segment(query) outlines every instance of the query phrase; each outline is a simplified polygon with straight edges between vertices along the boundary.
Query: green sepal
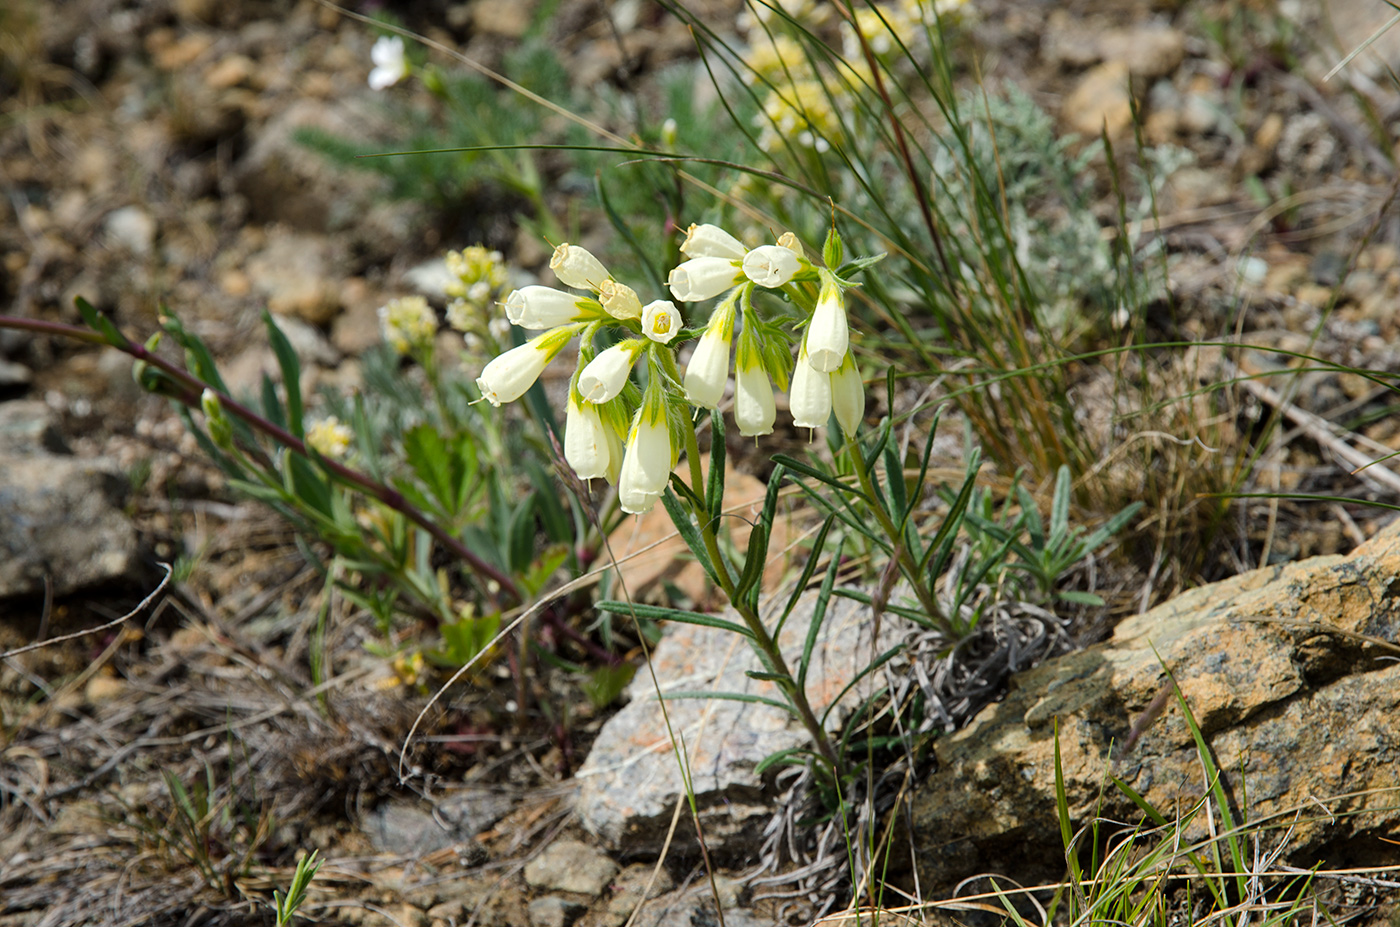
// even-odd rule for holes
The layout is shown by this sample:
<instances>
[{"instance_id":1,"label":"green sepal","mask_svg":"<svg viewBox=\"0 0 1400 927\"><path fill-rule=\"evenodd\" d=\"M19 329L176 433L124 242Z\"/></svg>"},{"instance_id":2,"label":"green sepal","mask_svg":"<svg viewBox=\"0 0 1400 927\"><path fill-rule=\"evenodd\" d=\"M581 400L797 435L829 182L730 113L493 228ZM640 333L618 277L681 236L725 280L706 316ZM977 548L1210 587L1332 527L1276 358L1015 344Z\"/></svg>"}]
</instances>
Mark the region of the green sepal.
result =
<instances>
[{"instance_id":1,"label":"green sepal","mask_svg":"<svg viewBox=\"0 0 1400 927\"><path fill-rule=\"evenodd\" d=\"M106 341L114 347L123 348L130 346L130 341L117 328L114 323L82 297L78 295L75 299L75 305L86 324L103 336Z\"/></svg>"}]
</instances>

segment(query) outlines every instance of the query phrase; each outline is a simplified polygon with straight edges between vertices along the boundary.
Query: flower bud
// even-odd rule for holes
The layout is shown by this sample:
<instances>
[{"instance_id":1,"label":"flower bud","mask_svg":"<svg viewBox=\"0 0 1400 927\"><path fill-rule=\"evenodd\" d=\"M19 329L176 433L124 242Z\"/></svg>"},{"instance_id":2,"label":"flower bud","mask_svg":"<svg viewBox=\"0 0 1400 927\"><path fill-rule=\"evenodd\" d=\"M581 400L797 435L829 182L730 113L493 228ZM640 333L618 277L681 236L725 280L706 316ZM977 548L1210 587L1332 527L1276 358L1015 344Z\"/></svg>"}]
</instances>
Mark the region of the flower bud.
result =
<instances>
[{"instance_id":1,"label":"flower bud","mask_svg":"<svg viewBox=\"0 0 1400 927\"><path fill-rule=\"evenodd\" d=\"M201 407L206 419L206 425L211 440L217 447L227 450L233 447L233 437L232 426L217 394L209 388L205 388L201 395Z\"/></svg>"},{"instance_id":2,"label":"flower bud","mask_svg":"<svg viewBox=\"0 0 1400 927\"><path fill-rule=\"evenodd\" d=\"M722 258L729 260L741 260L748 251L741 242L722 228L709 224L692 224L687 231L685 240L679 250L689 258L709 257Z\"/></svg>"},{"instance_id":3,"label":"flower bud","mask_svg":"<svg viewBox=\"0 0 1400 927\"><path fill-rule=\"evenodd\" d=\"M667 283L673 296L684 302L701 301L714 298L734 286L743 279L734 260L722 257L701 256L685 261L670 272Z\"/></svg>"},{"instance_id":4,"label":"flower bud","mask_svg":"<svg viewBox=\"0 0 1400 927\"><path fill-rule=\"evenodd\" d=\"M840 366L848 351L849 337L846 310L840 284L830 275L824 274L823 283L816 306L807 328L804 341L805 350L811 365L815 370L825 373L833 373Z\"/></svg>"},{"instance_id":5,"label":"flower bud","mask_svg":"<svg viewBox=\"0 0 1400 927\"><path fill-rule=\"evenodd\" d=\"M749 251L743 259L742 268L745 275L756 284L769 288L781 287L790 281L801 270L801 259L788 248L777 245L764 245Z\"/></svg>"},{"instance_id":6,"label":"flower bud","mask_svg":"<svg viewBox=\"0 0 1400 927\"><path fill-rule=\"evenodd\" d=\"M848 352L838 370L830 375L830 380L833 411L842 430L848 437L853 438L863 420L866 400L864 384L852 353Z\"/></svg>"},{"instance_id":7,"label":"flower bud","mask_svg":"<svg viewBox=\"0 0 1400 927\"><path fill-rule=\"evenodd\" d=\"M599 288L600 302L606 312L615 318L622 320L639 318L642 314L642 306L636 292L631 288L610 279L604 281Z\"/></svg>"},{"instance_id":8,"label":"flower bud","mask_svg":"<svg viewBox=\"0 0 1400 927\"><path fill-rule=\"evenodd\" d=\"M804 257L804 250L800 242L795 233L789 231L784 233L777 240L777 245L791 251L800 257Z\"/></svg>"},{"instance_id":9,"label":"flower bud","mask_svg":"<svg viewBox=\"0 0 1400 927\"><path fill-rule=\"evenodd\" d=\"M550 268L564 285L577 289L588 289L597 292L609 277L608 273L602 263L588 251L581 247L564 243L555 249L550 262Z\"/></svg>"},{"instance_id":10,"label":"flower bud","mask_svg":"<svg viewBox=\"0 0 1400 927\"><path fill-rule=\"evenodd\" d=\"M410 69L406 57L403 39L398 36L381 36L371 48L371 59L374 65L368 79L369 86L375 91L384 90L409 75Z\"/></svg>"},{"instance_id":11,"label":"flower bud","mask_svg":"<svg viewBox=\"0 0 1400 927\"><path fill-rule=\"evenodd\" d=\"M584 314L580 309L579 298L567 292L539 285L531 285L512 291L507 297L505 303L506 316L511 323L529 330L542 331L568 324L581 318Z\"/></svg>"},{"instance_id":12,"label":"flower bud","mask_svg":"<svg viewBox=\"0 0 1400 927\"><path fill-rule=\"evenodd\" d=\"M831 379L828 374L816 371L810 364L805 349L800 352L793 374L789 392L789 404L795 426L809 428L824 427L828 422L832 407Z\"/></svg>"},{"instance_id":13,"label":"flower bud","mask_svg":"<svg viewBox=\"0 0 1400 927\"><path fill-rule=\"evenodd\" d=\"M643 307L642 322L643 333L651 340L663 344L669 343L679 332L682 326L682 320L679 312L672 302L663 300L656 300Z\"/></svg>"},{"instance_id":14,"label":"flower bud","mask_svg":"<svg viewBox=\"0 0 1400 927\"><path fill-rule=\"evenodd\" d=\"M596 404L610 401L622 391L639 352L645 343L639 339L630 339L608 348L601 352L581 370L578 381L578 391L587 402Z\"/></svg>"},{"instance_id":15,"label":"flower bud","mask_svg":"<svg viewBox=\"0 0 1400 927\"><path fill-rule=\"evenodd\" d=\"M733 300L728 300L714 312L691 357L684 376L684 385L688 401L694 405L712 409L716 407L723 396L728 379L729 356L735 315Z\"/></svg>"}]
</instances>

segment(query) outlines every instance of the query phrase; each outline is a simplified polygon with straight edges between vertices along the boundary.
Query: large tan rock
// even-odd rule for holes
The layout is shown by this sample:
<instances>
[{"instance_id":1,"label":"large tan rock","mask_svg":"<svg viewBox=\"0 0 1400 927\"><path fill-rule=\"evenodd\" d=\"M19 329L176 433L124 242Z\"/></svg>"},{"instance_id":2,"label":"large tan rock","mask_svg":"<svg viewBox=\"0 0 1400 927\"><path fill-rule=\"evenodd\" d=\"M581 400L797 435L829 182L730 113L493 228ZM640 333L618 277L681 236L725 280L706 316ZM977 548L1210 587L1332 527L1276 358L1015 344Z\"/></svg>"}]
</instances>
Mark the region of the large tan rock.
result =
<instances>
[{"instance_id":1,"label":"large tan rock","mask_svg":"<svg viewBox=\"0 0 1400 927\"><path fill-rule=\"evenodd\" d=\"M963 877L987 870L1058 878L1065 866L1055 807L1054 753L1056 720L1071 812L1079 825L1098 813L1117 821L1140 821L1142 814L1104 779L1112 771L1170 818L1203 796L1206 786L1194 742L1173 697L1160 702L1169 666L1210 744L1237 813L1291 827L1290 854L1305 866L1334 853L1359 861L1378 859L1388 848L1375 835L1393 833L1400 816L1400 649L1373 643L1400 639L1400 530L1393 526L1349 555L1324 557L1256 571L1198 589L1121 624L1110 641L1046 663L1014 680L1009 696L937 746L939 768L914 799L913 836L923 889L946 890Z\"/></svg>"}]
</instances>

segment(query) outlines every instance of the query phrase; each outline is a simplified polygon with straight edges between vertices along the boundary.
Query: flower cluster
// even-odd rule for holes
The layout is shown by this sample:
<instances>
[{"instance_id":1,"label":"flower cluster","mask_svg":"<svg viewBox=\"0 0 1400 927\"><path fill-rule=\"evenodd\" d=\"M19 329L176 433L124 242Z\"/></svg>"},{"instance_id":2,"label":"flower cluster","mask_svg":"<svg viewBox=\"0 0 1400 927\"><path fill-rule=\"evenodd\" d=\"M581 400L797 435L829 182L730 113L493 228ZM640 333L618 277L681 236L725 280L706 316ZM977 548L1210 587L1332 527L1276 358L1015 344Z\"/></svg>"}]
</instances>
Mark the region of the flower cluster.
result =
<instances>
[{"instance_id":1,"label":"flower cluster","mask_svg":"<svg viewBox=\"0 0 1400 927\"><path fill-rule=\"evenodd\" d=\"M314 421L306 430L305 443L327 458L340 459L344 457L354 438L354 434L350 427L333 415Z\"/></svg>"},{"instance_id":2,"label":"flower cluster","mask_svg":"<svg viewBox=\"0 0 1400 927\"><path fill-rule=\"evenodd\" d=\"M476 382L483 398L496 406L522 397L570 340L580 335L579 364L570 382L565 411L564 455L581 479L604 478L617 485L621 507L628 513L646 513L664 492L691 423L692 408L716 409L725 396L734 355L734 418L742 436L771 434L777 416L773 382L786 389L791 370L790 405L798 427L824 427L833 412L845 433L853 434L864 414L864 393L852 353L843 292L851 283L807 259L799 242L788 232L775 243L749 248L717 225L691 225L680 250L686 259L670 272L667 285L676 302L695 303L720 298L701 331L687 331L676 303L665 299L644 304L633 289L613 278L595 255L573 244L559 245L549 262L561 284L585 295L537 284L513 290L504 301L506 316L515 326L543 333L488 362ZM682 373L678 348L694 340L694 347ZM770 293L768 312L754 302L758 293ZM632 380L633 370L645 370L641 387ZM805 322L805 330L799 339L791 331Z\"/></svg>"},{"instance_id":3,"label":"flower cluster","mask_svg":"<svg viewBox=\"0 0 1400 927\"><path fill-rule=\"evenodd\" d=\"M407 354L430 348L438 328L436 316L423 296L412 296L393 299L377 311L384 339L398 354Z\"/></svg>"}]
</instances>

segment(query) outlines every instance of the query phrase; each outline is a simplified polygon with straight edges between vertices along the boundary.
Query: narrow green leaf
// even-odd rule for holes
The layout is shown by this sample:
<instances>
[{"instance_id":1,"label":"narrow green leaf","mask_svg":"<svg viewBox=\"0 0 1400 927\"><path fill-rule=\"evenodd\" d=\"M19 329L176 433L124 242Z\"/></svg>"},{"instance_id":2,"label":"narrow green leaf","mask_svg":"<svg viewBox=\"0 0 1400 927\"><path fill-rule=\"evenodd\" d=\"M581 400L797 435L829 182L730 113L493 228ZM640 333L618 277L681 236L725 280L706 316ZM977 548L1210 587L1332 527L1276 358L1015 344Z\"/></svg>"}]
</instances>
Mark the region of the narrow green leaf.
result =
<instances>
[{"instance_id":1,"label":"narrow green leaf","mask_svg":"<svg viewBox=\"0 0 1400 927\"><path fill-rule=\"evenodd\" d=\"M829 514L823 522L814 538L811 550L801 573L772 633L776 639L801 597L816 569L828 535L835 519L835 514Z\"/></svg>"},{"instance_id":2,"label":"narrow green leaf","mask_svg":"<svg viewBox=\"0 0 1400 927\"><path fill-rule=\"evenodd\" d=\"M726 452L724 422L723 415L717 408L710 413L711 431L710 464L706 497L711 524L717 528L719 520L722 516L725 481Z\"/></svg>"},{"instance_id":3,"label":"narrow green leaf","mask_svg":"<svg viewBox=\"0 0 1400 927\"><path fill-rule=\"evenodd\" d=\"M805 690L805 683L812 656L821 628L824 623L836 576L840 568L844 542L842 537L831 556L829 565L818 593L798 666L797 683L799 690Z\"/></svg>"},{"instance_id":4,"label":"narrow green leaf","mask_svg":"<svg viewBox=\"0 0 1400 927\"><path fill-rule=\"evenodd\" d=\"M1055 593L1058 599L1069 603L1090 606L1101 606L1105 604L1102 598L1092 593L1073 590L1062 590Z\"/></svg>"},{"instance_id":5,"label":"narrow green leaf","mask_svg":"<svg viewBox=\"0 0 1400 927\"><path fill-rule=\"evenodd\" d=\"M690 515L673 490L669 487L663 495L662 501L678 532L715 586L721 587L717 571L725 567L721 564L716 564L712 562L699 531L693 522ZM684 486L680 480L673 478L671 483Z\"/></svg>"},{"instance_id":6,"label":"narrow green leaf","mask_svg":"<svg viewBox=\"0 0 1400 927\"><path fill-rule=\"evenodd\" d=\"M595 604L596 610L659 620L676 621L696 625L723 629L752 639L752 633L743 625L715 616L667 607L625 602L614 600L603 600Z\"/></svg>"},{"instance_id":7,"label":"narrow green leaf","mask_svg":"<svg viewBox=\"0 0 1400 927\"><path fill-rule=\"evenodd\" d=\"M260 399L264 416L273 424L280 428L286 428L286 421L279 397L277 395L275 385L268 374L264 373L261 380Z\"/></svg>"},{"instance_id":8,"label":"narrow green leaf","mask_svg":"<svg viewBox=\"0 0 1400 927\"><path fill-rule=\"evenodd\" d=\"M714 692L703 690L662 693L662 697L666 700L687 700L694 699L734 701L755 704L762 704L777 708L789 714L795 714L794 709L786 703L776 699L743 693Z\"/></svg>"},{"instance_id":9,"label":"narrow green leaf","mask_svg":"<svg viewBox=\"0 0 1400 927\"><path fill-rule=\"evenodd\" d=\"M103 336L106 341L113 346L120 348L129 346L130 342L107 316L96 309L84 298L79 296L75 298L75 305L86 324Z\"/></svg>"},{"instance_id":10,"label":"narrow green leaf","mask_svg":"<svg viewBox=\"0 0 1400 927\"><path fill-rule=\"evenodd\" d=\"M511 573L518 574L527 570L534 558L536 494L532 493L512 511L508 535L507 558Z\"/></svg>"},{"instance_id":11,"label":"narrow green leaf","mask_svg":"<svg viewBox=\"0 0 1400 927\"><path fill-rule=\"evenodd\" d=\"M264 309L263 317L271 345L280 367L286 398L289 430L298 438L304 438L303 405L300 383L300 362L290 343L268 310Z\"/></svg>"},{"instance_id":12,"label":"narrow green leaf","mask_svg":"<svg viewBox=\"0 0 1400 927\"><path fill-rule=\"evenodd\" d=\"M745 675L749 678L761 681L769 681L786 685L790 685L792 681L791 677L787 674L746 670Z\"/></svg>"},{"instance_id":13,"label":"narrow green leaf","mask_svg":"<svg viewBox=\"0 0 1400 927\"><path fill-rule=\"evenodd\" d=\"M776 462L782 464L786 469L819 481L841 491L869 501L860 489L841 482L833 477L795 459L787 455L777 454L772 459Z\"/></svg>"},{"instance_id":14,"label":"narrow green leaf","mask_svg":"<svg viewBox=\"0 0 1400 927\"><path fill-rule=\"evenodd\" d=\"M862 668L842 689L822 713L821 722L824 727L829 716L841 703L847 694L866 677L877 671L895 657L905 650L905 645L901 643L888 649Z\"/></svg>"},{"instance_id":15,"label":"narrow green leaf","mask_svg":"<svg viewBox=\"0 0 1400 927\"><path fill-rule=\"evenodd\" d=\"M763 577L768 545L768 531L762 523L754 526L750 533L744 566L736 587L735 596L737 601L744 601L750 591L754 589Z\"/></svg>"},{"instance_id":16,"label":"narrow green leaf","mask_svg":"<svg viewBox=\"0 0 1400 927\"><path fill-rule=\"evenodd\" d=\"M968 458L965 478L958 494L950 504L939 530L930 541L919 567L921 574L930 566L929 561L933 560L932 569L928 570L930 580L935 580L942 570L951 552L953 542L964 517L976 483L976 476L980 468L980 449L974 448Z\"/></svg>"},{"instance_id":17,"label":"narrow green leaf","mask_svg":"<svg viewBox=\"0 0 1400 927\"><path fill-rule=\"evenodd\" d=\"M1051 549L1058 549L1069 533L1070 490L1072 482L1069 467L1062 464L1058 470L1052 502L1052 508L1050 518L1048 542L1047 546Z\"/></svg>"},{"instance_id":18,"label":"narrow green leaf","mask_svg":"<svg viewBox=\"0 0 1400 927\"><path fill-rule=\"evenodd\" d=\"M811 756L811 751L806 748L792 748L775 752L762 759L754 768L755 776L761 776L769 769L777 765L804 765Z\"/></svg>"}]
</instances>

